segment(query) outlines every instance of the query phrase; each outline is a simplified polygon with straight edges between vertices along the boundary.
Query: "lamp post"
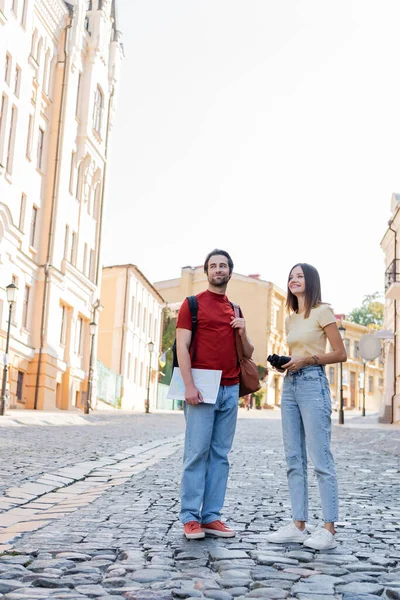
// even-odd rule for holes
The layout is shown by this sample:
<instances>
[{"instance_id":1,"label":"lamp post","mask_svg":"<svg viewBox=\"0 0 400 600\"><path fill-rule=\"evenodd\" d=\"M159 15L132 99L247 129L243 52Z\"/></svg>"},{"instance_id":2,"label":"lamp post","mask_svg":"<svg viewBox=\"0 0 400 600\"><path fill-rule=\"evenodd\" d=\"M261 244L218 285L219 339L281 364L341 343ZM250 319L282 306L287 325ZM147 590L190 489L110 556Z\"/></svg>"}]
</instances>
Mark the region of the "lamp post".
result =
<instances>
[{"instance_id":1,"label":"lamp post","mask_svg":"<svg viewBox=\"0 0 400 600\"><path fill-rule=\"evenodd\" d=\"M365 397L366 377L366 359L363 358L363 397L362 412L362 416L365 417Z\"/></svg>"},{"instance_id":2,"label":"lamp post","mask_svg":"<svg viewBox=\"0 0 400 600\"><path fill-rule=\"evenodd\" d=\"M12 283L6 287L7 300L9 304L9 313L7 333L6 343L6 347L4 357L3 377L2 384L1 398L0 415L3 416L5 411L6 393L7 376L8 368L8 356L9 346L10 332L12 313L12 308L14 303L16 299L17 287Z\"/></svg>"},{"instance_id":3,"label":"lamp post","mask_svg":"<svg viewBox=\"0 0 400 600\"><path fill-rule=\"evenodd\" d=\"M151 370L152 354L154 350L154 342L150 341L147 346L148 346L149 354L149 370L148 374L147 391L147 395L145 403L145 413L149 413L150 411L150 390Z\"/></svg>"},{"instance_id":4,"label":"lamp post","mask_svg":"<svg viewBox=\"0 0 400 600\"><path fill-rule=\"evenodd\" d=\"M341 361L340 366L340 401L338 415L338 423L340 424L344 424L344 419L343 396L343 364ZM342 339L343 341L345 338L345 333L346 329L343 324L343 322L342 321L338 329Z\"/></svg>"},{"instance_id":5,"label":"lamp post","mask_svg":"<svg viewBox=\"0 0 400 600\"><path fill-rule=\"evenodd\" d=\"M86 402L84 408L84 414L89 414L91 406L92 385L93 375L93 357L94 341L94 337L96 333L97 328L97 324L93 321L89 324L90 342L90 348L89 369L88 382Z\"/></svg>"}]
</instances>

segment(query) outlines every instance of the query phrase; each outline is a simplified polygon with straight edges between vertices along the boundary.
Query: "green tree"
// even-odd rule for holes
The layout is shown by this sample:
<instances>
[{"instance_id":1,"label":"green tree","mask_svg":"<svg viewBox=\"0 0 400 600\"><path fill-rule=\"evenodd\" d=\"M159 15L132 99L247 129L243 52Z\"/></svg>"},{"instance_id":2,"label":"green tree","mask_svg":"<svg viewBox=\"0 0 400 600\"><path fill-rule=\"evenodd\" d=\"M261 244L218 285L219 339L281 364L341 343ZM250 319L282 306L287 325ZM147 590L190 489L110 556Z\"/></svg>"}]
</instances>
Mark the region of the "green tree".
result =
<instances>
[{"instance_id":1,"label":"green tree","mask_svg":"<svg viewBox=\"0 0 400 600\"><path fill-rule=\"evenodd\" d=\"M352 310L347 317L349 321L366 326L370 326L373 330L382 327L384 318L384 305L381 300L382 296L379 292L373 294L364 296L361 306Z\"/></svg>"},{"instance_id":2,"label":"green tree","mask_svg":"<svg viewBox=\"0 0 400 600\"><path fill-rule=\"evenodd\" d=\"M173 360L172 347L175 340L176 332L176 315L166 307L164 310L164 315L162 341L162 352L166 354L166 365L161 369L165 376L160 378L160 382L169 386L171 380L173 368Z\"/></svg>"}]
</instances>

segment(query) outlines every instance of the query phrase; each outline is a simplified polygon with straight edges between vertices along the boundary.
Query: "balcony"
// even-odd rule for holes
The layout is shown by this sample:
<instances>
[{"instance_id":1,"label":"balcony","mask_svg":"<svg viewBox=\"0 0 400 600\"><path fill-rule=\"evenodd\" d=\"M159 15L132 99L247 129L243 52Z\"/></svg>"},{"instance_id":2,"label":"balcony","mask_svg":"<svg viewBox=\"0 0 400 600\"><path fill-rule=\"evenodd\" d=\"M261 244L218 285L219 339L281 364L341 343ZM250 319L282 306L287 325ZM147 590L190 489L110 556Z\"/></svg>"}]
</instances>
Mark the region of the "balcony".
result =
<instances>
[{"instance_id":1,"label":"balcony","mask_svg":"<svg viewBox=\"0 0 400 600\"><path fill-rule=\"evenodd\" d=\"M385 273L385 294L387 299L400 300L400 259L394 259L387 269Z\"/></svg>"}]
</instances>

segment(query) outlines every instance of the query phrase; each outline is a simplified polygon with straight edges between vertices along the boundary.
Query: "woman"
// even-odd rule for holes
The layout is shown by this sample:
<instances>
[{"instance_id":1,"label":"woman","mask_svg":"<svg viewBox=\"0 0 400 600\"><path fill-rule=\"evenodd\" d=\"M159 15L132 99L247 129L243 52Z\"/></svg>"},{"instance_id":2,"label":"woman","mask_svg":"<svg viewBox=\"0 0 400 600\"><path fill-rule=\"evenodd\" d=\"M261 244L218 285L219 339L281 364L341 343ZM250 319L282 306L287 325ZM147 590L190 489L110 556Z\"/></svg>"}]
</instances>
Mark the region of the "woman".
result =
<instances>
[{"instance_id":1,"label":"woman","mask_svg":"<svg viewBox=\"0 0 400 600\"><path fill-rule=\"evenodd\" d=\"M334 460L330 449L331 427L331 401L329 385L324 370L325 365L347 361L346 352L331 307L321 302L321 289L318 271L307 263L298 263L291 269L288 281L287 307L291 313L286 320L285 325L291 360L281 368L286 371L281 402L282 426L293 521L267 537L268 541L276 543L301 542L306 546L320 550L327 550L336 547L334 522L338 520L338 494ZM314 465L318 480L325 527L316 529L310 536L306 526L308 517L307 458L306 446ZM332 350L326 354L326 340L329 340Z\"/></svg>"}]
</instances>

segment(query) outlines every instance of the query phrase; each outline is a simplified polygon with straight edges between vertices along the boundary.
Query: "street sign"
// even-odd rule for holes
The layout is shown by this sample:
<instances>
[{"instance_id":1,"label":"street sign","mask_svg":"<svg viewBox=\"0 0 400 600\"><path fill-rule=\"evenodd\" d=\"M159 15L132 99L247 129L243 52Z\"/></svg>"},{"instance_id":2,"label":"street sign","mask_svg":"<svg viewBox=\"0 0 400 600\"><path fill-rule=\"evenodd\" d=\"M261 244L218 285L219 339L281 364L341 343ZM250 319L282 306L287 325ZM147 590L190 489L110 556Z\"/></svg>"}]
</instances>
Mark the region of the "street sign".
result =
<instances>
[{"instance_id":1,"label":"street sign","mask_svg":"<svg viewBox=\"0 0 400 600\"><path fill-rule=\"evenodd\" d=\"M381 351L381 341L372 334L365 334L360 338L359 347L360 356L366 360L374 360L380 355Z\"/></svg>"}]
</instances>

